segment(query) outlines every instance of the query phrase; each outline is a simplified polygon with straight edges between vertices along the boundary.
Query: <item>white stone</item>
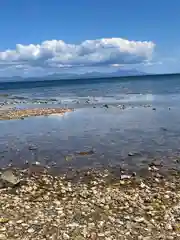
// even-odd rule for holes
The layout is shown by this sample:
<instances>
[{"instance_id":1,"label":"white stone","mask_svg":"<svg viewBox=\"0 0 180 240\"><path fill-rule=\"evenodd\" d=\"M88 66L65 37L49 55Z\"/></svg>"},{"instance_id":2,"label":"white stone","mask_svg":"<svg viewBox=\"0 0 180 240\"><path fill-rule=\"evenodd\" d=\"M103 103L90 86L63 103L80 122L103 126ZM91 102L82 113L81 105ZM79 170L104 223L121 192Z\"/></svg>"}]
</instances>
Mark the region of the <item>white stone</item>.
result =
<instances>
[{"instance_id":1,"label":"white stone","mask_svg":"<svg viewBox=\"0 0 180 240\"><path fill-rule=\"evenodd\" d=\"M69 235L65 233L63 233L63 239L66 240L70 239Z\"/></svg>"},{"instance_id":2,"label":"white stone","mask_svg":"<svg viewBox=\"0 0 180 240\"><path fill-rule=\"evenodd\" d=\"M7 239L6 235L4 234L0 234L0 240L2 240L5 239L3 240Z\"/></svg>"},{"instance_id":3,"label":"white stone","mask_svg":"<svg viewBox=\"0 0 180 240\"><path fill-rule=\"evenodd\" d=\"M26 231L28 231L28 233L34 233L35 230L32 228L30 228Z\"/></svg>"}]
</instances>

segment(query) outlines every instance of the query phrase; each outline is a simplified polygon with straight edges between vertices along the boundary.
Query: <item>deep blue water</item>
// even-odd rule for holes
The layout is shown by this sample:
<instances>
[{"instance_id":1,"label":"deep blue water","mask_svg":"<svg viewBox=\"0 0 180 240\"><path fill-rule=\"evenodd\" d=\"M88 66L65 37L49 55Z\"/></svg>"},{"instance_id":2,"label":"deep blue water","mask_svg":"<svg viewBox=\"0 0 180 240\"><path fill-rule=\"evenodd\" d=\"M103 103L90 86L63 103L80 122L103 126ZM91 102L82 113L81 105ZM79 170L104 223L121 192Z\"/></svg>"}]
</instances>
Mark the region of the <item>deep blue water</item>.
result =
<instances>
[{"instance_id":1,"label":"deep blue water","mask_svg":"<svg viewBox=\"0 0 180 240\"><path fill-rule=\"evenodd\" d=\"M6 165L11 159L15 165L23 164L25 160L36 159L28 149L29 145L36 145L38 149L36 154L39 161L51 165L54 161L61 169L71 165L78 168L88 166L95 166L111 164L121 164L133 169L137 169L146 164L154 158L163 158L166 165L170 166L174 166L172 159L179 155L180 147L180 75L165 75L163 76L150 76L116 79L86 80L61 81L36 82L20 83L4 83L0 84L0 102L2 106L0 109L7 107L39 107L43 106L47 107L51 106L58 107L64 106L76 108L73 113L69 113L62 117L58 116L42 117L30 118L23 121L19 120L4 121L0 121L0 148L1 166ZM74 156L67 162L63 156L71 155L78 151L83 151L91 148L95 149L95 155L83 157ZM135 152L138 154L132 158L128 156L128 152ZM124 110L120 109L122 105L126 106ZM104 104L108 104L108 108L103 107Z\"/></svg>"}]
</instances>

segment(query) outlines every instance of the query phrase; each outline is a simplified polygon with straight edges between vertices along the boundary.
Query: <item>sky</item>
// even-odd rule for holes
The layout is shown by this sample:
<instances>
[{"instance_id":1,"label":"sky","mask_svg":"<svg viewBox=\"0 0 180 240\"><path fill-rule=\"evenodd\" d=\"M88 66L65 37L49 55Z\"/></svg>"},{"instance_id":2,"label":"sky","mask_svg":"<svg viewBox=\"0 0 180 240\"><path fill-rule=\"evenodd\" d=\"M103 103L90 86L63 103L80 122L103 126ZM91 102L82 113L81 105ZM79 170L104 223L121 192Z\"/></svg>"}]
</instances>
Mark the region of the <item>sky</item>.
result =
<instances>
[{"instance_id":1,"label":"sky","mask_svg":"<svg viewBox=\"0 0 180 240\"><path fill-rule=\"evenodd\" d=\"M175 0L171 1L153 0L149 1L139 0L128 0L124 1L120 0L42 0L1 0L0 3L0 76L38 76L56 73L102 71L116 71L120 69L135 69L149 73L167 73L180 72L180 33L179 29L180 23L180 0Z\"/></svg>"}]
</instances>

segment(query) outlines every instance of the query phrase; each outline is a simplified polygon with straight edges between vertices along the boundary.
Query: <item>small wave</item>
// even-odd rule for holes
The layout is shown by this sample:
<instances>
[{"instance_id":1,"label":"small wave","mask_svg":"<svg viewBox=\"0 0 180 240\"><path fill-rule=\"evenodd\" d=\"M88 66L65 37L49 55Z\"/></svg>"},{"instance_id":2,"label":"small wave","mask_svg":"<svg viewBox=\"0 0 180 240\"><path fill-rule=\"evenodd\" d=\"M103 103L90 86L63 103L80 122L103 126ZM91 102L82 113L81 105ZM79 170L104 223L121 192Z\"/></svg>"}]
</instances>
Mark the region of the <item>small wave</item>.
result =
<instances>
[{"instance_id":1,"label":"small wave","mask_svg":"<svg viewBox=\"0 0 180 240\"><path fill-rule=\"evenodd\" d=\"M125 95L124 99L121 99L121 101L126 102L150 102L154 101L156 96L151 94L127 94L129 95Z\"/></svg>"}]
</instances>

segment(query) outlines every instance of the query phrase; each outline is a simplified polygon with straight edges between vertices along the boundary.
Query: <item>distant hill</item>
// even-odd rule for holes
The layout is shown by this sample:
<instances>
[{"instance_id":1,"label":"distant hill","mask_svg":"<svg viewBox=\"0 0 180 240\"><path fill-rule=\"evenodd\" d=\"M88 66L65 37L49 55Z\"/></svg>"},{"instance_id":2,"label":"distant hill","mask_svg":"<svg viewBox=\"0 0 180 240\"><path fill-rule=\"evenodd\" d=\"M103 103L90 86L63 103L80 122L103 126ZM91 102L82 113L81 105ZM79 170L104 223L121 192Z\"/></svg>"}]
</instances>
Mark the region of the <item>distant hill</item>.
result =
<instances>
[{"instance_id":1,"label":"distant hill","mask_svg":"<svg viewBox=\"0 0 180 240\"><path fill-rule=\"evenodd\" d=\"M102 78L107 77L105 78L112 77L130 76L144 75L145 73L137 71L138 70L120 70L113 72L109 73L95 72L90 72L79 74L75 74L71 73L67 74L55 74L49 75L45 77L43 77L43 81L45 79L50 80L71 79L75 79L92 78Z\"/></svg>"},{"instance_id":2,"label":"distant hill","mask_svg":"<svg viewBox=\"0 0 180 240\"><path fill-rule=\"evenodd\" d=\"M6 77L0 78L0 82L24 81L24 80L28 81L32 81L49 80L54 80L77 79L98 78L119 77L128 76L132 76L145 75L145 73L137 71L138 70L117 70L117 71L109 73L95 72L89 72L80 74L72 73L57 73L41 77L32 77L24 78L20 76Z\"/></svg>"}]
</instances>

